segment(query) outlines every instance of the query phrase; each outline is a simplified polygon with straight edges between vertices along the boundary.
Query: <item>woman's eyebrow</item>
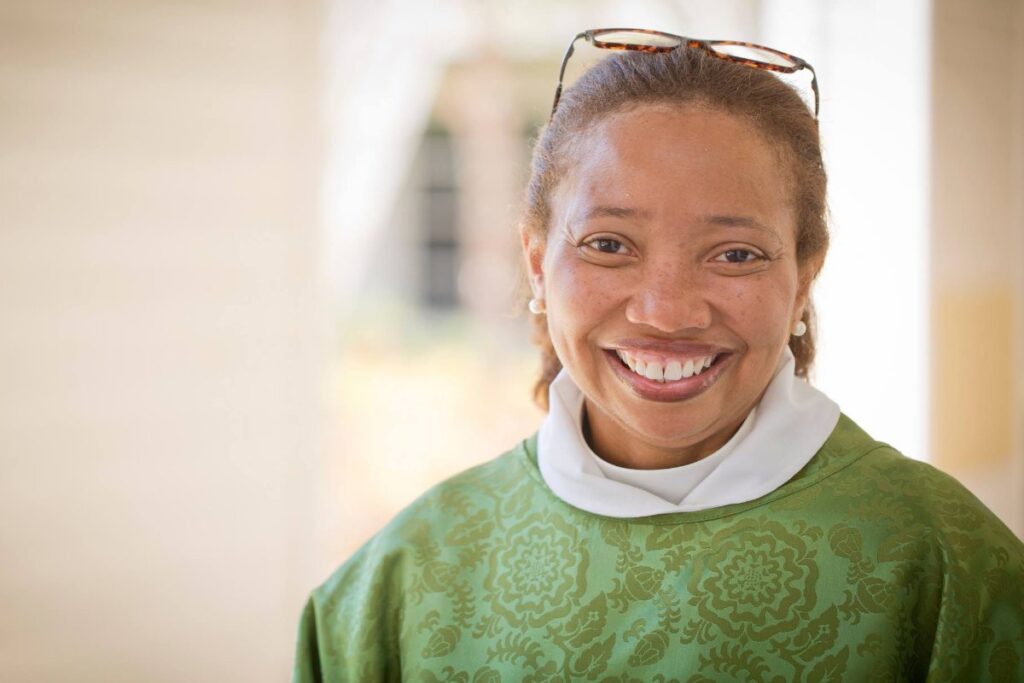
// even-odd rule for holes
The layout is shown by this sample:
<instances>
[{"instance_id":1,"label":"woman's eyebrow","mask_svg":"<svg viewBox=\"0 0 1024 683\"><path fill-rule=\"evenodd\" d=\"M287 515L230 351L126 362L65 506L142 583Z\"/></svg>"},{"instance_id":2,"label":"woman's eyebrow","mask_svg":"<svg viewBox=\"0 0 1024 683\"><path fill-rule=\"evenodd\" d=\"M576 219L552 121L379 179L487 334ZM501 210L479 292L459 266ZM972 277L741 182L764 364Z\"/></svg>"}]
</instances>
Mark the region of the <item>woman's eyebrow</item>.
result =
<instances>
[{"instance_id":1,"label":"woman's eyebrow","mask_svg":"<svg viewBox=\"0 0 1024 683\"><path fill-rule=\"evenodd\" d=\"M708 215L702 217L701 222L714 225L720 225L730 227L748 227L767 232L777 236L775 230L751 217L732 215Z\"/></svg>"},{"instance_id":2,"label":"woman's eyebrow","mask_svg":"<svg viewBox=\"0 0 1024 683\"><path fill-rule=\"evenodd\" d=\"M644 210L628 207L624 207L605 205L599 205L589 209L584 216L584 220L589 220L601 217L628 218L638 218L645 219L650 217L650 213Z\"/></svg>"},{"instance_id":3,"label":"woman's eyebrow","mask_svg":"<svg viewBox=\"0 0 1024 683\"><path fill-rule=\"evenodd\" d=\"M702 222L706 224L723 226L728 227L748 227L762 232L770 236L777 241L782 241L779 233L771 227L750 217L745 216L727 215L710 215L702 217Z\"/></svg>"}]
</instances>

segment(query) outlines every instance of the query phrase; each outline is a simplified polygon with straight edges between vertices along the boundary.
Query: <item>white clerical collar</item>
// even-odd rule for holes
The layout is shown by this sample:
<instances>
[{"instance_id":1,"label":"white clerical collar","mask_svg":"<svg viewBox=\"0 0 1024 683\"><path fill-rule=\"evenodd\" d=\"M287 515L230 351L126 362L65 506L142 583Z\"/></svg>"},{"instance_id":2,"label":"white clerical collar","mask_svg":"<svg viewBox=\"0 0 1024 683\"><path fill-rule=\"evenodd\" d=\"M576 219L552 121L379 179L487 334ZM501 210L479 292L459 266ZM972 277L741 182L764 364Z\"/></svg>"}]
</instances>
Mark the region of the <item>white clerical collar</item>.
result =
<instances>
[{"instance_id":1,"label":"white clerical collar","mask_svg":"<svg viewBox=\"0 0 1024 683\"><path fill-rule=\"evenodd\" d=\"M587 511L613 517L635 517L705 509L752 500L769 493L790 479L813 457L837 425L840 412L838 405L794 374L795 359L787 346L760 403L752 410L734 436L718 450L699 461L672 468L644 470L619 467L600 458L589 447L582 434L583 395L564 367L549 386L549 411L538 433L538 465L542 476L553 492L567 503Z\"/></svg>"}]
</instances>

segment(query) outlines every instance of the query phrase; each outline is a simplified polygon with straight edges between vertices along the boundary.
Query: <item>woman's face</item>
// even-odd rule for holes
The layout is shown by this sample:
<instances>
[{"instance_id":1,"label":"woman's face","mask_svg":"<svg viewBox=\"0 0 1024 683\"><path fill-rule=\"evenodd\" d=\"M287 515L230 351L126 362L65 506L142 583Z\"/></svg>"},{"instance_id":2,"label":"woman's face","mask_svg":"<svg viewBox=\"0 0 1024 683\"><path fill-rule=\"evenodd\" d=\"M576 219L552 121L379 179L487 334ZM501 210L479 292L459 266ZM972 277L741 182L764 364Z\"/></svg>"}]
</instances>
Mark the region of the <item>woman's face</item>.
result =
<instances>
[{"instance_id":1,"label":"woman's face","mask_svg":"<svg viewBox=\"0 0 1024 683\"><path fill-rule=\"evenodd\" d=\"M658 468L690 463L716 450L730 438L766 389L795 322L800 319L807 295L796 257L796 220L787 175L776 151L748 121L705 107L646 106L606 117L579 142L571 172L561 181L552 198L552 216L546 241L523 239L535 294L545 299L549 333L559 359L583 391L592 448L607 460L627 467Z\"/></svg>"}]
</instances>

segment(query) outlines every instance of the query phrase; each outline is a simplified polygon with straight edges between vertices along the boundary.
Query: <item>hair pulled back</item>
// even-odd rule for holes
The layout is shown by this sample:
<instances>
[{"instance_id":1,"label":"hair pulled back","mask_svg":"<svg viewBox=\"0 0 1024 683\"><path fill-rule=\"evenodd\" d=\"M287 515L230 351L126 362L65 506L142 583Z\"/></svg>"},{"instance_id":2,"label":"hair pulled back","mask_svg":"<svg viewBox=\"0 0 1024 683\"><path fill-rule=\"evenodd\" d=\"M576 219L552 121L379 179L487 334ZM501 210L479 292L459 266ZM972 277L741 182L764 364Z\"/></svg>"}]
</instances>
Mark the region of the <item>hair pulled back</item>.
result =
<instances>
[{"instance_id":1,"label":"hair pulled back","mask_svg":"<svg viewBox=\"0 0 1024 683\"><path fill-rule=\"evenodd\" d=\"M788 176L797 223L797 258L809 278L815 278L828 246L826 192L827 178L822 162L818 126L805 103L791 86L764 70L736 64L710 56L700 49L682 47L666 53L623 52L601 60L565 91L553 119L543 128L533 150L531 176L527 186L525 208L520 225L520 233L546 241L551 215L551 197L574 159L574 147L590 128L609 115L642 105L700 105L741 117L753 123L766 140L775 145ZM534 401L547 411L548 387L562 367L548 334L546 315L534 315L532 341L541 351L541 373L534 387ZM789 345L796 359L796 374L806 378L815 356L813 307L809 299L802 318L808 329L802 337L790 337Z\"/></svg>"}]
</instances>

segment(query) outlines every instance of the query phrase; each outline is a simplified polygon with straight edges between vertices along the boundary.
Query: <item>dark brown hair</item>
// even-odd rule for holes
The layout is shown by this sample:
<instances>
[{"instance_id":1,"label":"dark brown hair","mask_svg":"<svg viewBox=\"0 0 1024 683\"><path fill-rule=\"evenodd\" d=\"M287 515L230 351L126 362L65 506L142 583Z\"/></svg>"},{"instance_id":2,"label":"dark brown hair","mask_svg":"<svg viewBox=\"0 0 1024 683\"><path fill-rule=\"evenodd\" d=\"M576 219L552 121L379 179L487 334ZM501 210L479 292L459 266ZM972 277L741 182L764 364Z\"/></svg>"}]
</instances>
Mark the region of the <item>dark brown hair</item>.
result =
<instances>
[{"instance_id":1,"label":"dark brown hair","mask_svg":"<svg viewBox=\"0 0 1024 683\"><path fill-rule=\"evenodd\" d=\"M659 54L632 52L618 53L597 63L565 92L552 119L541 132L533 150L532 168L520 230L525 235L546 239L550 217L550 197L571 163L574 143L602 118L637 106L654 104L705 106L750 120L768 141L775 144L788 174L797 218L797 258L809 279L816 278L828 246L826 191L827 178L822 162L817 122L794 88L766 71L728 62L708 55L704 51L682 47L671 52ZM541 351L541 373L534 387L534 401L547 411L548 387L562 367L548 335L546 315L534 315L532 341ZM802 337L790 337L789 345L796 359L796 374L806 378L815 357L813 304L809 300L802 317L808 329Z\"/></svg>"}]
</instances>

